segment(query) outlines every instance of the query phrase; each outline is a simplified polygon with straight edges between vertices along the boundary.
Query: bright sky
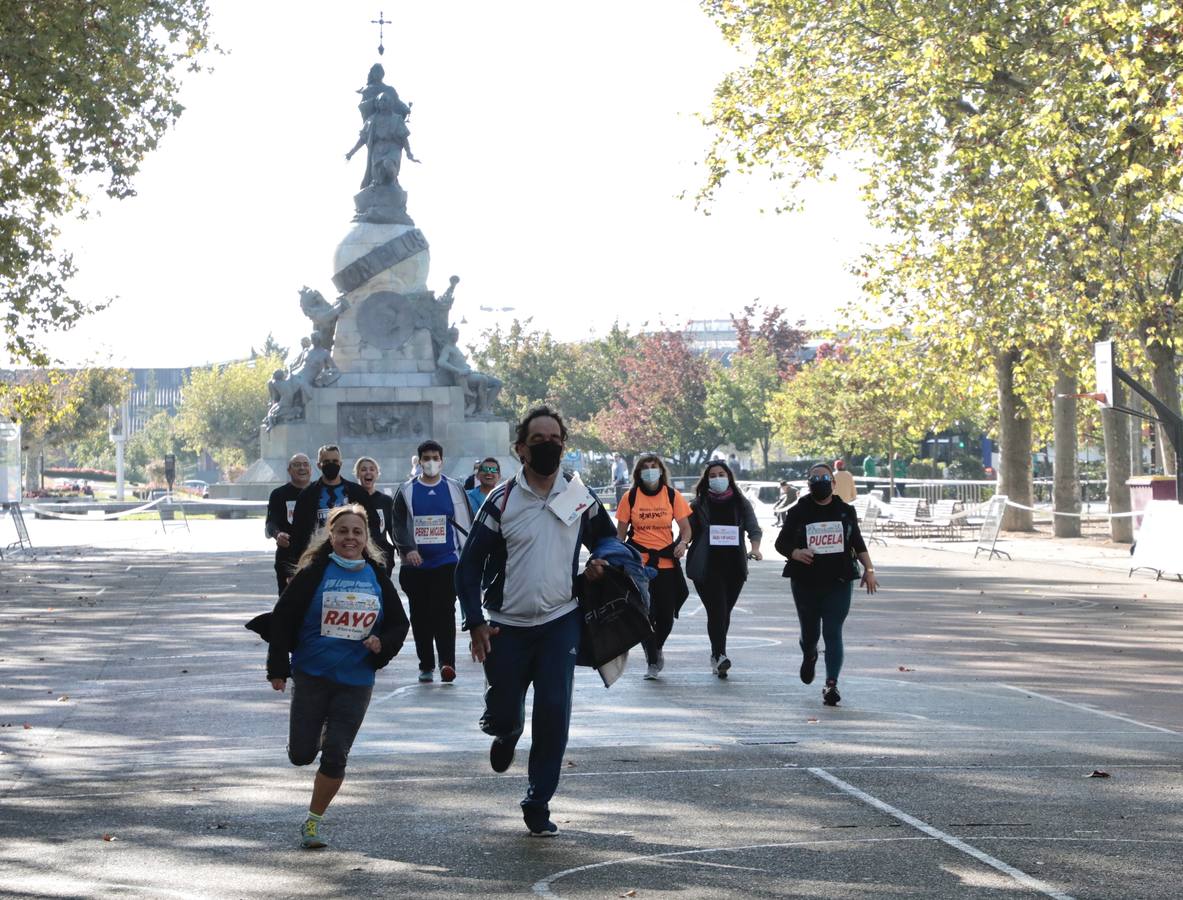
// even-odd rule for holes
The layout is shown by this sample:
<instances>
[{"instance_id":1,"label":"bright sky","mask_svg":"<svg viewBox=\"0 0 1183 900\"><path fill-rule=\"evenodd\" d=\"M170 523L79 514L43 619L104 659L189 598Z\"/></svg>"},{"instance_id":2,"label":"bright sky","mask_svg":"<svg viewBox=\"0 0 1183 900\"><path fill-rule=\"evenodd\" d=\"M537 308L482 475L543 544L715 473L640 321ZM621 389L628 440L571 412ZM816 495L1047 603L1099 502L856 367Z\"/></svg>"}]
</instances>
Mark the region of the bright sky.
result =
<instances>
[{"instance_id":1,"label":"bright sky","mask_svg":"<svg viewBox=\"0 0 1183 900\"><path fill-rule=\"evenodd\" d=\"M348 230L366 154L344 161L360 127L356 93L376 55L378 9L397 23L385 29L385 78L413 108L411 143L423 165L404 164L400 181L409 194L409 211L431 244L431 287L441 293L451 273L461 276L453 311L466 319L461 344L473 344L483 328L525 316L563 340L603 333L616 318L629 327L725 317L757 297L818 325L833 321L833 309L856 297L855 280L846 270L871 234L852 178L811 189L804 213L777 216L775 187L764 179L730 185L709 217L676 195L700 187L709 135L694 114L708 111L714 85L739 59L693 0L651 0L592 4L471 0L299 0L211 0L214 37L230 55L210 58L214 72L187 77L182 119L143 167L133 200L94 202L99 217L63 228L63 245L74 252L80 273L74 289L88 299L116 296L113 305L67 334L49 339L49 347L67 362L175 367L241 357L271 333L289 347L310 329L298 306L297 289L306 283L332 298L332 251Z\"/></svg>"}]
</instances>

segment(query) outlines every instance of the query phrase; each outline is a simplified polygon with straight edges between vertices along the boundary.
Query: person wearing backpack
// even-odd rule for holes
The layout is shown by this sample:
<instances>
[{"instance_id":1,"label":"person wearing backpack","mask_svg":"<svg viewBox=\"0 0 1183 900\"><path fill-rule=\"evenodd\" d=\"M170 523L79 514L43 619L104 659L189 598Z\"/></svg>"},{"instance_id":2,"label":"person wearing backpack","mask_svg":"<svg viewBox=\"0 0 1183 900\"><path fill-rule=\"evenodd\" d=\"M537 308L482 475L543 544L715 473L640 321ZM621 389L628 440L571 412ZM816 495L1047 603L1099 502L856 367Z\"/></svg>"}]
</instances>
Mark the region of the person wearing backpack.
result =
<instances>
[{"instance_id":1,"label":"person wearing backpack","mask_svg":"<svg viewBox=\"0 0 1183 900\"><path fill-rule=\"evenodd\" d=\"M650 618L654 635L644 646L648 665L644 680L656 680L664 666L663 646L672 629L674 620L689 592L680 564L689 543L691 509L685 498L671 486L668 471L662 459L654 454L644 454L637 459L632 475L632 486L621 499L616 510L618 538L638 549L646 566L657 570L658 575L649 582ZM673 524L678 528L677 540L673 536Z\"/></svg>"},{"instance_id":2,"label":"person wearing backpack","mask_svg":"<svg viewBox=\"0 0 1183 900\"><path fill-rule=\"evenodd\" d=\"M761 545L762 532L752 505L736 485L733 473L724 461L716 459L709 462L697 484L691 507L692 542L687 555L686 572L693 582L707 615L707 626L711 647L711 672L721 679L726 679L732 664L725 650L732 612L748 575L747 559L762 560ZM745 532L750 543L750 552L745 551Z\"/></svg>"}]
</instances>

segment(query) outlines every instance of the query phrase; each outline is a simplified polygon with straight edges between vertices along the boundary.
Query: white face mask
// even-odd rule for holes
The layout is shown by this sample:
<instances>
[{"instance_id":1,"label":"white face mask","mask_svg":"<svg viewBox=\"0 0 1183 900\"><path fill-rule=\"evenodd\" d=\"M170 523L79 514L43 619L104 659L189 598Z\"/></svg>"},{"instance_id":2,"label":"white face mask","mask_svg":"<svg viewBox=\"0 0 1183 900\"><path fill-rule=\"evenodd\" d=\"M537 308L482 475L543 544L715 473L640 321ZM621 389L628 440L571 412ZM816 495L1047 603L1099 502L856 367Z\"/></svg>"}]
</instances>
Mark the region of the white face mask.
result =
<instances>
[{"instance_id":1,"label":"white face mask","mask_svg":"<svg viewBox=\"0 0 1183 900\"><path fill-rule=\"evenodd\" d=\"M440 474L442 467L442 461L434 460L427 460L421 462L423 474L429 477L434 477Z\"/></svg>"},{"instance_id":2,"label":"white face mask","mask_svg":"<svg viewBox=\"0 0 1183 900\"><path fill-rule=\"evenodd\" d=\"M729 488L729 481L727 477L723 476L724 477L713 477L708 480L709 489L715 493L723 493Z\"/></svg>"},{"instance_id":3,"label":"white face mask","mask_svg":"<svg viewBox=\"0 0 1183 900\"><path fill-rule=\"evenodd\" d=\"M640 478L646 485L651 486L658 484L661 479L662 473L660 469L656 468L646 468L640 470Z\"/></svg>"}]
</instances>

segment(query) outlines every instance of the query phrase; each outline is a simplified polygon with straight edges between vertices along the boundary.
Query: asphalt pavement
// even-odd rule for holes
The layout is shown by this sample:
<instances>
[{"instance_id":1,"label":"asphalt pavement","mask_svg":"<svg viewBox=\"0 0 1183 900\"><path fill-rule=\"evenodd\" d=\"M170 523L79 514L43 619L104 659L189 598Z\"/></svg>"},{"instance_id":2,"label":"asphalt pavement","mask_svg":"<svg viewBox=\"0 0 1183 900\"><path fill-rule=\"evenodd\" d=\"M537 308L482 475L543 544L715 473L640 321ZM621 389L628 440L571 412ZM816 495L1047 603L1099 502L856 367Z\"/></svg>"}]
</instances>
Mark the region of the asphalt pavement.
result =
<instances>
[{"instance_id":1,"label":"asphalt pavement","mask_svg":"<svg viewBox=\"0 0 1183 900\"><path fill-rule=\"evenodd\" d=\"M261 546L258 522L194 522L193 532L105 531L106 539L0 564L0 895L27 897L807 897L1178 898L1183 892L1183 584L1046 560L990 561L905 543L873 549L884 590L873 598L858 593L848 623L841 706L822 707L819 686L799 683L795 616L778 560L756 564L734 616L729 648L735 666L726 682L710 675L704 611L692 595L673 631L661 680L644 682L639 658L610 690L589 670L578 671L570 747L552 813L562 832L552 840L528 839L519 815L528 733L509 772L496 776L487 765L488 740L477 728L483 684L478 666L464 659L454 685L419 685L412 646L382 672L344 784L325 821L331 848L310 853L296 847L313 773L286 760L287 697L271 691L263 677L264 645L241 624L274 601L270 554L241 549Z\"/></svg>"}]
</instances>

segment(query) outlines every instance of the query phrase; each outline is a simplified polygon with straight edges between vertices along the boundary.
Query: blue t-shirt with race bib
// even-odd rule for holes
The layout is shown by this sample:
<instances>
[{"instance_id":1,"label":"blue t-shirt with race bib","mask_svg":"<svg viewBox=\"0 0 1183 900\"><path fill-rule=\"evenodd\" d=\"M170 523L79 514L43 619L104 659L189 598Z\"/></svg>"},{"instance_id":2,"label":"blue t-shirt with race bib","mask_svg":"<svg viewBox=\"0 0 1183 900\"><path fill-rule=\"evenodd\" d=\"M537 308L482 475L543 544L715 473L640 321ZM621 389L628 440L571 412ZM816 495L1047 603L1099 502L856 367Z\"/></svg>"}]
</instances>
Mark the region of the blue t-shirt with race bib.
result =
<instances>
[{"instance_id":1,"label":"blue t-shirt with race bib","mask_svg":"<svg viewBox=\"0 0 1183 900\"><path fill-rule=\"evenodd\" d=\"M419 553L423 560L421 568L430 569L458 562L451 520L455 514L450 490L447 482L442 479L434 485L426 486L417 479L413 485L412 507L414 515L414 539Z\"/></svg>"},{"instance_id":2,"label":"blue t-shirt with race bib","mask_svg":"<svg viewBox=\"0 0 1183 900\"><path fill-rule=\"evenodd\" d=\"M305 674L327 678L342 684L357 686L373 686L376 672L366 661L374 654L361 643L367 636L378 633L382 621L381 588L373 569L368 565L355 572L347 570L330 560L325 573L305 616L292 657L292 668Z\"/></svg>"}]
</instances>

